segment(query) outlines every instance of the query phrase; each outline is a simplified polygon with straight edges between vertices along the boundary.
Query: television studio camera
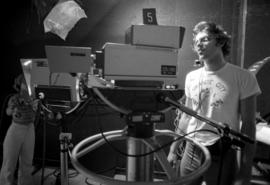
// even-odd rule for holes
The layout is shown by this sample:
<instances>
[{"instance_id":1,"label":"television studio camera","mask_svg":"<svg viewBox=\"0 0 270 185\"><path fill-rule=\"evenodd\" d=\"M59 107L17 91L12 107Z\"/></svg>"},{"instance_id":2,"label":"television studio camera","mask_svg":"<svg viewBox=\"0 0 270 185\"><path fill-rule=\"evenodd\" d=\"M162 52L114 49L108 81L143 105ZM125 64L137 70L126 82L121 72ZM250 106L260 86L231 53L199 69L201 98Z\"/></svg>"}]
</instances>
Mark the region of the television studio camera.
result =
<instances>
[{"instance_id":1,"label":"television studio camera","mask_svg":"<svg viewBox=\"0 0 270 185\"><path fill-rule=\"evenodd\" d=\"M208 150L201 144L190 138L179 135L170 130L161 130L155 129L155 124L165 122L165 113L174 107L221 130L226 130L226 134L230 134L247 139L240 134L229 129L224 125L208 119L200 115L177 102L183 95L183 84L179 83L180 49L182 45L185 28L177 26L143 25L133 25L127 30L125 44L117 43L105 43L101 51L93 52L91 48L87 47L55 46L45 46L47 59L38 59L32 60L32 67L26 67L29 60L21 61L29 87L29 92L34 94L40 99L45 110L49 112L56 112L62 115L70 114L80 106L89 96L94 95L101 99L105 104L125 116L127 126L124 129L100 133L89 137L81 141L73 148L70 158L75 169L92 181L101 184L109 184L122 185L131 184L164 185L187 184L200 177L210 165L210 155ZM127 150L124 154L127 159L126 175L125 180L115 179L92 172L80 163L79 158L107 143L118 140L126 140ZM198 169L186 176L180 177L175 170L169 163L165 152L156 138L160 136L166 136L177 138L172 141L183 140L194 143L202 152L204 156L204 161ZM61 185L68 184L67 152L61 152ZM167 178L157 182L153 176L153 163L155 157L165 172ZM69 141L71 137L71 133L65 133L64 127L59 135L61 151L67 151Z\"/></svg>"},{"instance_id":2,"label":"television studio camera","mask_svg":"<svg viewBox=\"0 0 270 185\"><path fill-rule=\"evenodd\" d=\"M133 25L127 30L125 44L117 43L105 43L101 51L94 52L94 68L88 73L86 83L87 89L91 89L98 97L110 107L125 116L127 126L122 130L118 130L101 133L88 137L76 145L72 151L71 160L74 167L91 181L103 184L152 184L156 184L153 174L153 168L154 158L156 158L163 168L167 178L157 183L162 184L179 184L189 182L199 177L207 169L210 164L210 156L208 150L200 144L188 138L184 139L194 143L205 154L205 160L198 170L185 177L180 177L167 160L166 154L156 139L160 136L183 138L170 130L159 130L155 129L156 123L161 123L165 121L165 113L175 107L167 103L164 98L168 98L175 101L179 100L183 94L183 84L179 84L179 67L180 49L182 44L185 28L176 26L140 25ZM125 180L114 178L114 179L92 172L80 163L79 158L103 145L118 140L126 140L127 150L123 155L126 156L126 171Z\"/></svg>"}]
</instances>

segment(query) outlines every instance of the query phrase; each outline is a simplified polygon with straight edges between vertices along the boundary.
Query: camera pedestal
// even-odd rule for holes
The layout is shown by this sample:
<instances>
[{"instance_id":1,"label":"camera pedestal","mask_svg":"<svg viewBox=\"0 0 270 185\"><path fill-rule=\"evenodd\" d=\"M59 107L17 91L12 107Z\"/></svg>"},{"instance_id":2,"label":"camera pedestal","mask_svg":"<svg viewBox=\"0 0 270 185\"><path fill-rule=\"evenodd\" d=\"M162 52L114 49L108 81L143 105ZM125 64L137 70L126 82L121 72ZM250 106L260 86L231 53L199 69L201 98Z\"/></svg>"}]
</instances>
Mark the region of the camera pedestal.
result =
<instances>
[{"instance_id":1,"label":"camera pedestal","mask_svg":"<svg viewBox=\"0 0 270 185\"><path fill-rule=\"evenodd\" d=\"M115 185L156 185L157 183L153 179L153 154L160 164L167 176L167 180L157 182L159 185L169 185L184 184L200 177L209 166L210 164L210 155L207 149L199 143L188 138L182 138L194 143L202 152L205 156L203 163L198 169L187 176L181 177L179 176L167 160L166 152L160 148L160 145L156 139L156 136L182 137L170 130L158 130L154 129L154 125L159 119L163 119L161 114L141 112L143 113L136 114L130 113L127 120L128 127L121 130L116 130L102 133L91 136L78 143L72 150L71 161L73 165L80 173L88 178L91 182L95 182L100 184ZM89 170L79 162L79 158L109 142L117 141L118 140L126 140L127 148L127 159L126 180L119 180L98 174Z\"/></svg>"},{"instance_id":2,"label":"camera pedestal","mask_svg":"<svg viewBox=\"0 0 270 185\"><path fill-rule=\"evenodd\" d=\"M128 127L127 132L127 136L131 136L127 138L127 154L129 155L127 158L127 170L126 172L127 176L126 180L129 181L147 181L145 182L153 181L153 154L147 154L152 150L143 143L141 139L149 139L153 137L154 131L154 122L162 122L164 119L164 114L159 113L147 112L138 112L136 113L131 113L127 115L127 123ZM145 154L148 155L141 156Z\"/></svg>"},{"instance_id":3,"label":"camera pedestal","mask_svg":"<svg viewBox=\"0 0 270 185\"><path fill-rule=\"evenodd\" d=\"M138 158L134 157L128 157L127 160L127 165L126 176L127 174L126 180L129 181L152 181L153 179L153 156L151 153L150 155L143 157ZM145 153L150 152L149 148L146 147L142 142L135 138L131 137L127 139L127 151L129 155L139 155Z\"/></svg>"},{"instance_id":4,"label":"camera pedestal","mask_svg":"<svg viewBox=\"0 0 270 185\"><path fill-rule=\"evenodd\" d=\"M155 97L160 93L165 93L175 98L179 98L173 95L173 92L159 89L159 90L154 89L126 88L117 90L113 89L108 89L109 92L118 93L111 97L117 98L122 91L121 98L132 96L125 101L126 105L119 107L106 98L97 88L93 88L94 93L110 107L126 116L127 127L121 130L115 130L106 132L102 132L84 139L73 148L71 156L71 161L74 167L83 175L94 183L110 185L169 185L186 184L201 176L210 165L210 154L206 147L196 141L177 134L170 130L159 130L155 129L155 124L161 122L165 121L164 113L171 108L167 106L160 106L160 104ZM158 136L167 136L175 138L188 140L198 147L202 152L204 156L204 160L201 166L195 171L186 176L180 177L167 159L167 155L160 145L157 139ZM109 144L118 152L127 157L126 179L122 180L116 179L96 173L87 169L84 165L80 163L79 158L100 147L105 144ZM153 180L153 154L164 171L167 177L166 179L157 182ZM127 145L127 152L121 151L111 143L119 140L125 140ZM125 108L131 106L129 109Z\"/></svg>"}]
</instances>

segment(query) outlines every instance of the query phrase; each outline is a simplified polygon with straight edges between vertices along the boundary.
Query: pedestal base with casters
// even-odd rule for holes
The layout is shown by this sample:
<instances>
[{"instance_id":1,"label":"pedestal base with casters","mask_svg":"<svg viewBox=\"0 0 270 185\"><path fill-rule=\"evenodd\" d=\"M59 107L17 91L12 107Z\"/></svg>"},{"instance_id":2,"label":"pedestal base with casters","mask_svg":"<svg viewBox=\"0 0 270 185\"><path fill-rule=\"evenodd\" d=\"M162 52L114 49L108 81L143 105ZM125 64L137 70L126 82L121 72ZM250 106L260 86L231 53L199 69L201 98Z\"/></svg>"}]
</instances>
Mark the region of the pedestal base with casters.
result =
<instances>
[{"instance_id":1,"label":"pedestal base with casters","mask_svg":"<svg viewBox=\"0 0 270 185\"><path fill-rule=\"evenodd\" d=\"M103 139L106 137L106 140L110 142L118 140L128 140L128 146L127 147L132 149L132 151L138 151L136 144L132 141L139 141L145 145L147 149L154 150L160 146L154 136L161 136L179 137L179 135L169 130L153 130L153 137L147 138L138 138L128 136L127 128L122 130L117 130L94 135L83 140L76 145L73 150L71 157L71 161L74 166L80 173L88 178L91 182L96 183L108 185L130 185L128 184L137 185L170 185L189 184L194 180L200 177L207 169L210 165L210 156L209 152L206 147L195 141L189 138L183 138L189 142L193 142L202 152L205 159L200 167L195 171L186 176L180 177L172 167L167 160L167 156L163 149L156 152L154 154L157 160L158 160L167 176L168 180L154 182L151 178L151 169L144 169L150 176L146 175L145 179L142 179L143 177L139 175L141 172L137 170L142 168L132 166L127 168L127 176L129 176L126 181L120 180L115 179L95 173L89 170L80 163L78 159L83 156L101 146L107 142ZM128 161L130 157L128 157L127 161L128 165L133 163L130 161ZM91 146L87 146L90 142Z\"/></svg>"}]
</instances>

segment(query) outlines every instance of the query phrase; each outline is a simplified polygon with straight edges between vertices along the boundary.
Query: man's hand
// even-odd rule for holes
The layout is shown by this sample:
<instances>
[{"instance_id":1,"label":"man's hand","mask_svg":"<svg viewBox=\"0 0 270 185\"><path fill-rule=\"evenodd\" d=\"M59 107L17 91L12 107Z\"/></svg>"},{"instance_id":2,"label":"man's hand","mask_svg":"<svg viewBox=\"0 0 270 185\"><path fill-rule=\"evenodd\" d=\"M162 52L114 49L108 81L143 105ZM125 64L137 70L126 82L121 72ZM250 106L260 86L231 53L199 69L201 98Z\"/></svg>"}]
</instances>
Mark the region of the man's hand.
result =
<instances>
[{"instance_id":1,"label":"man's hand","mask_svg":"<svg viewBox=\"0 0 270 185\"><path fill-rule=\"evenodd\" d=\"M168 156L167 157L168 162L174 167L175 167L177 160L177 154L174 152L169 152Z\"/></svg>"},{"instance_id":2,"label":"man's hand","mask_svg":"<svg viewBox=\"0 0 270 185\"><path fill-rule=\"evenodd\" d=\"M233 185L250 185L250 184L249 180L245 180L244 178L238 178L234 181Z\"/></svg>"}]
</instances>

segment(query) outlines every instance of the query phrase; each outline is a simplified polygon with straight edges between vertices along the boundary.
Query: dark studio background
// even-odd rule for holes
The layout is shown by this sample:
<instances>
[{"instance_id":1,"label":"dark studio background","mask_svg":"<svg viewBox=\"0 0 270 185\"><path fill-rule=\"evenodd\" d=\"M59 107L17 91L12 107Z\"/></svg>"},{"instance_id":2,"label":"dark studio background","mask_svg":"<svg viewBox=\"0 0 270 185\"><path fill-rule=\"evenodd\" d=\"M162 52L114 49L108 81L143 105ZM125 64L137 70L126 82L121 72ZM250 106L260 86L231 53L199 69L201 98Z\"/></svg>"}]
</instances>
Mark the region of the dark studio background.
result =
<instances>
[{"instance_id":1,"label":"dark studio background","mask_svg":"<svg viewBox=\"0 0 270 185\"><path fill-rule=\"evenodd\" d=\"M184 39L181 50L181 54L179 62L180 68L180 72L179 81L183 84L185 74L192 69L193 61L197 58L191 49L192 39L192 29L195 24L203 20L214 21L222 25L232 36L233 41L232 46L231 62L247 68L254 63L261 60L270 55L270 26L269 22L270 18L270 1L266 0L247 0L247 8L242 0L80 0L79 3L85 11L87 18L81 19L69 33L65 41L56 35L49 33L44 34L43 23L44 15L50 11L54 4L54 1L44 0L23 0L19 1L5 1L1 8L6 11L1 11L2 16L1 71L1 114L0 141L2 143L6 130L10 123L10 118L5 115L6 97L11 93L15 93L12 87L14 77L21 73L20 58L45 58L44 45L57 45L80 46L92 47L93 50L100 50L106 42L124 43L126 29L133 24L142 24L142 8L156 8L158 25L173 25L182 26L186 28ZM95 114L96 110L95 106L89 106L85 111L83 118L73 124L69 124L68 129L72 134L74 145L83 139L99 132L98 125ZM59 149L58 140L59 128L52 125L46 124L47 137L46 142L47 149L46 154L47 160L47 164L57 161L59 157ZM92 166L102 169L110 168L118 159L118 154L113 151L108 147L104 149L98 150L87 161ZM106 107L100 107L98 111L102 116L98 119L102 124L104 131L119 129L123 128L125 122L118 114ZM36 152L35 157L37 164L41 157L42 141L43 133L42 124L39 124L36 134ZM173 125L174 111L166 113L166 122L158 124L158 128L166 128L173 129ZM267 77L262 77L260 83L268 89L266 85ZM38 15L37 7L41 7L42 2L46 3L47 7L40 10ZM269 95L265 95L266 102L269 102ZM245 20L243 14L246 10L246 18ZM269 110L269 104L264 109ZM35 2L39 2L39 6L36 6Z\"/></svg>"}]
</instances>

